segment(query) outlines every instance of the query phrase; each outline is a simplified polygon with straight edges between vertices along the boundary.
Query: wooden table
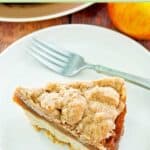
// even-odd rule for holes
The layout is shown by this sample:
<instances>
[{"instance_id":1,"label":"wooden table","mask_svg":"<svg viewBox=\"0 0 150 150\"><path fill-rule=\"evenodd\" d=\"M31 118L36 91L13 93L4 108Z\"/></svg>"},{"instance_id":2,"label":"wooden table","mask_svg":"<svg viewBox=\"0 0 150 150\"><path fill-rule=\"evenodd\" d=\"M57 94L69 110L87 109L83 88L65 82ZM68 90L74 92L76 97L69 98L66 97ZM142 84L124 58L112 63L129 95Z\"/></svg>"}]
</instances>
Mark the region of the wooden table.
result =
<instances>
[{"instance_id":1,"label":"wooden table","mask_svg":"<svg viewBox=\"0 0 150 150\"><path fill-rule=\"evenodd\" d=\"M91 24L102 26L116 30L114 26L112 24L108 16L106 4L102 4L102 3L100 4L95 4L92 6L86 9L81 11L74 14L59 18L51 20L37 22L25 23L10 23L0 22L0 52L4 50L5 48L18 39L27 34L39 29L55 25L64 24L78 23ZM150 51L150 40L148 41L137 41L140 43Z\"/></svg>"}]
</instances>

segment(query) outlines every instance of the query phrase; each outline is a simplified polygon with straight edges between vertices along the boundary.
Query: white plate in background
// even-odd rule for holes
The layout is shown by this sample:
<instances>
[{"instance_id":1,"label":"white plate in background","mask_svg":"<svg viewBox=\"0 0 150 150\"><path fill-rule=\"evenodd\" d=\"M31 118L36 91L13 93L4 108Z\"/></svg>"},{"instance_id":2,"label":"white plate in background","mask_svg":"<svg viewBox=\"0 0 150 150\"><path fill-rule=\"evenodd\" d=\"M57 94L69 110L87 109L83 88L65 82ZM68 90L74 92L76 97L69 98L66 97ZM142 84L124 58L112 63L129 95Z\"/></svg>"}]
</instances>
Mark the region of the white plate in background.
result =
<instances>
[{"instance_id":1,"label":"white plate in background","mask_svg":"<svg viewBox=\"0 0 150 150\"><path fill-rule=\"evenodd\" d=\"M86 8L89 6L90 6L94 3L91 2L87 2L89 3L44 3L34 4L36 3L18 4L10 4L6 3L0 4L0 21L15 22L24 22L35 21L39 21L43 20L52 19L60 17L71 14Z\"/></svg>"}]
</instances>

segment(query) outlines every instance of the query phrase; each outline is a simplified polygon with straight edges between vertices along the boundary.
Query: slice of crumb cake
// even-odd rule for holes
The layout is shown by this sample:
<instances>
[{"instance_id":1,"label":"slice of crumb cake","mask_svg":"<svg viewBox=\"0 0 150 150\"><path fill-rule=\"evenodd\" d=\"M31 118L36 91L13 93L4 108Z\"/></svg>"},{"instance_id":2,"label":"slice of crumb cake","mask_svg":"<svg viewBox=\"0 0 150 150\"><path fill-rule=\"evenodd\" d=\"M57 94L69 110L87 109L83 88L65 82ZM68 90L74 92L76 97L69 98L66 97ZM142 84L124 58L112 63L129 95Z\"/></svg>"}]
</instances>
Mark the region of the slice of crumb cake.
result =
<instances>
[{"instance_id":1,"label":"slice of crumb cake","mask_svg":"<svg viewBox=\"0 0 150 150\"><path fill-rule=\"evenodd\" d=\"M49 83L46 88L36 89L17 88L14 94L14 101L20 105L25 111L27 115L31 121L32 125L46 132L48 136L59 142L65 143L70 145L72 149L77 150L116 150L121 135L123 130L123 126L124 118L126 111L126 93L124 81L123 79L113 77L111 78L106 78L98 80L84 82L60 83Z\"/></svg>"}]
</instances>

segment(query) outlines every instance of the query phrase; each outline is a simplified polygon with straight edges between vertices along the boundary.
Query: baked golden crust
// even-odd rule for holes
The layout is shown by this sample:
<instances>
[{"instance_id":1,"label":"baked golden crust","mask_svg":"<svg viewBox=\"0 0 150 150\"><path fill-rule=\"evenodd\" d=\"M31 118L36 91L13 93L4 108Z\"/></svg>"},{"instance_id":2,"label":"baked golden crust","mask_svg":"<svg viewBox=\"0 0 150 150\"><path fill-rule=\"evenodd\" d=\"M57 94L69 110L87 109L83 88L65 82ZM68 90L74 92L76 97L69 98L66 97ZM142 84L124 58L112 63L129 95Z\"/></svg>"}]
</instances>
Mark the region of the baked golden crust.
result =
<instances>
[{"instance_id":1,"label":"baked golden crust","mask_svg":"<svg viewBox=\"0 0 150 150\"><path fill-rule=\"evenodd\" d=\"M84 144L100 150L107 148L113 150L116 148L116 144L120 137L123 126L125 111L125 105L126 95L124 81L119 78L109 78L100 80L88 82L78 82L66 84L55 84L57 83L49 84L45 89L35 90L30 90L22 88L18 88L15 93L14 100L22 106L27 105L28 109L33 111L40 116L44 117L47 121L52 122L55 124L59 124L63 130L65 130L75 138Z\"/></svg>"}]
</instances>

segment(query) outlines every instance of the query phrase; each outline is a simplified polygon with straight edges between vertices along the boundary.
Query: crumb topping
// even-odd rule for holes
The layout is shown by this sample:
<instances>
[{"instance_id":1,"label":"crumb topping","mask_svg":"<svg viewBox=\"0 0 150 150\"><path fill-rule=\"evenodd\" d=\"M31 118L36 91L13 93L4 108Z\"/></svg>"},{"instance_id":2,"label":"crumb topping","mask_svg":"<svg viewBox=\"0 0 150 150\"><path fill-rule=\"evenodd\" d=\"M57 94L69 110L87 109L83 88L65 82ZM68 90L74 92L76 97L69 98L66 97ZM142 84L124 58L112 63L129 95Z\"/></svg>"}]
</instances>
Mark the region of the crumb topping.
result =
<instances>
[{"instance_id":1,"label":"crumb topping","mask_svg":"<svg viewBox=\"0 0 150 150\"><path fill-rule=\"evenodd\" d=\"M123 92L121 91L124 86L124 81L119 78L115 78L108 80L100 80L92 82L79 82L67 84L49 84L45 89L39 90L21 90L26 91L26 95L36 106L41 108L45 110L47 115L54 121L58 122L75 136L79 138L83 143L95 146L100 150L104 148L101 143L102 140L108 138L112 135L115 128L115 120L117 117L123 110L125 106L125 97Z\"/></svg>"}]
</instances>

